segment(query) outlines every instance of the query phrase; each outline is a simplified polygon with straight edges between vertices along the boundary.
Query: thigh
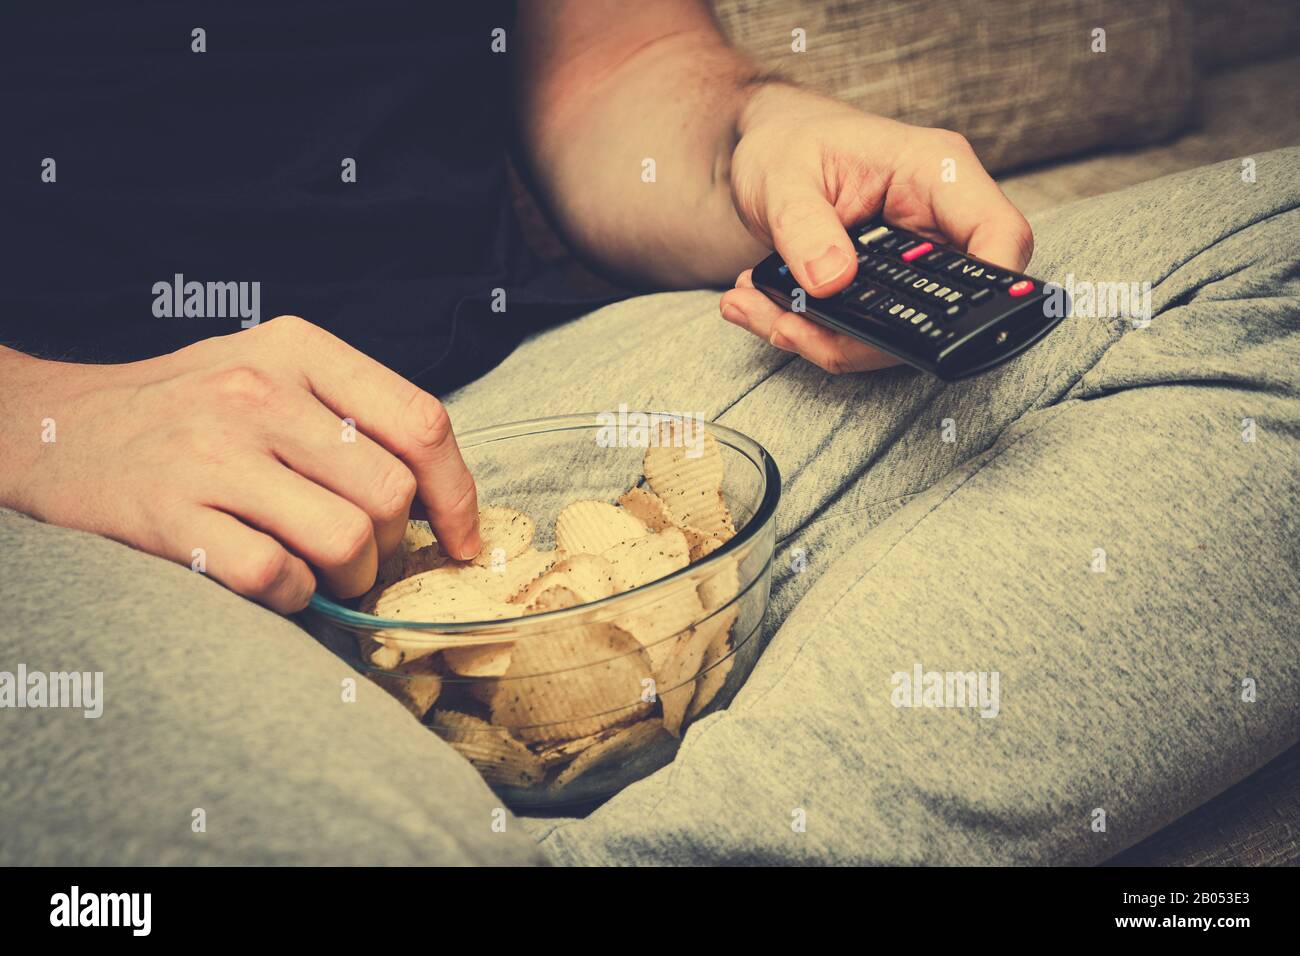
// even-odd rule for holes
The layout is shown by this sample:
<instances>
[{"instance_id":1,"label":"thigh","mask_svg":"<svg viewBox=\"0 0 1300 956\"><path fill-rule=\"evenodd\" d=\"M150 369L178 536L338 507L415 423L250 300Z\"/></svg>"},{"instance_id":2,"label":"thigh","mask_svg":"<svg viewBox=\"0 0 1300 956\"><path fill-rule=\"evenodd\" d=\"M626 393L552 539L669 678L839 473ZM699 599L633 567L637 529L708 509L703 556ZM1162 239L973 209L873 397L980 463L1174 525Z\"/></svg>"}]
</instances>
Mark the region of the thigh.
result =
<instances>
[{"instance_id":1,"label":"thigh","mask_svg":"<svg viewBox=\"0 0 1300 956\"><path fill-rule=\"evenodd\" d=\"M7 865L314 864L516 863L537 861L536 848L467 764L383 691L358 676L292 622L242 600L202 576L107 540L47 525L0 509L0 656L5 671L102 673L101 716L87 718L84 708L17 708L15 698L0 710L0 861Z\"/></svg>"},{"instance_id":2,"label":"thigh","mask_svg":"<svg viewBox=\"0 0 1300 956\"><path fill-rule=\"evenodd\" d=\"M587 818L544 830L544 846L559 861L1090 862L1106 859L1249 773L1300 737L1300 661L1295 653L1297 501L1300 423L1297 329L1300 307L1297 151L1259 157L1265 188L1236 197L1234 163L1164 180L1058 212L1039 224L1037 272L1049 278L1152 283L1152 322L1147 326L1124 314L1076 315L1026 356L975 382L933 388L924 401L880 402L890 383L863 395L857 419L833 433L817 431L801 462L805 491L785 518L786 540L815 540L813 582L784 572L793 606L775 618L772 642L731 708L692 727L673 766L634 785ZM998 699L987 719L969 708L939 706L953 697L899 694L917 672L997 677ZM782 388L800 390L778 373L740 398L721 419L748 432L763 427ZM943 449L935 417L956 418L959 449ZM822 404L824 393L804 390L803 404ZM896 436L883 456L873 438Z\"/></svg>"}]
</instances>

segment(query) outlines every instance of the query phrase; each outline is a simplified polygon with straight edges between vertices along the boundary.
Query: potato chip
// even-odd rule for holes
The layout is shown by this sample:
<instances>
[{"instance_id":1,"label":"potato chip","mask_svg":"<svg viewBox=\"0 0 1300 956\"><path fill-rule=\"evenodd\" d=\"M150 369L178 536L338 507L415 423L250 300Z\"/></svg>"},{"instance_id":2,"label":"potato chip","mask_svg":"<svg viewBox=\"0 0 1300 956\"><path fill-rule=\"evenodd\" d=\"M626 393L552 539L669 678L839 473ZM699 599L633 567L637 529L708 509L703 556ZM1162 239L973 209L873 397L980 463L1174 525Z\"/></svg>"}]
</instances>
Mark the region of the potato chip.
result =
<instances>
[{"instance_id":1,"label":"potato chip","mask_svg":"<svg viewBox=\"0 0 1300 956\"><path fill-rule=\"evenodd\" d=\"M602 553L601 557L607 560L612 566L620 584L619 591L626 590L660 579L689 565L689 549L684 534L675 527L621 543Z\"/></svg>"},{"instance_id":2,"label":"potato chip","mask_svg":"<svg viewBox=\"0 0 1300 956\"><path fill-rule=\"evenodd\" d=\"M474 563L448 562L437 570L454 575L460 581L472 586L493 600L505 603L522 592L531 583L550 568L557 558L557 552L540 552L529 548L517 555L485 567Z\"/></svg>"},{"instance_id":3,"label":"potato chip","mask_svg":"<svg viewBox=\"0 0 1300 956\"><path fill-rule=\"evenodd\" d=\"M451 623L502 620L522 616L523 609L516 605L494 601L443 567L403 580L385 590L377 602L374 612L379 617L423 623ZM450 647L479 645L492 642L481 635L432 633L424 631L389 628L358 636L362 656L376 666L389 669Z\"/></svg>"},{"instance_id":4,"label":"potato chip","mask_svg":"<svg viewBox=\"0 0 1300 956\"><path fill-rule=\"evenodd\" d=\"M675 527L682 531L688 543L691 561L695 561L722 544L720 540L696 528L676 524L663 501L651 492L641 487L634 487L618 498L620 505L641 520L649 530L653 532Z\"/></svg>"},{"instance_id":5,"label":"potato chip","mask_svg":"<svg viewBox=\"0 0 1300 956\"><path fill-rule=\"evenodd\" d=\"M508 560L522 554L532 542L535 531L535 524L529 516L515 509L497 506L488 506L479 510L479 527L482 549L471 562L483 566L488 566Z\"/></svg>"},{"instance_id":6,"label":"potato chip","mask_svg":"<svg viewBox=\"0 0 1300 956\"><path fill-rule=\"evenodd\" d=\"M567 788L593 769L628 756L641 750L651 744L657 737L664 736L664 728L659 720L651 718L639 721L632 726L622 729L585 749L563 770L557 775L553 785L557 789Z\"/></svg>"},{"instance_id":7,"label":"potato chip","mask_svg":"<svg viewBox=\"0 0 1300 956\"><path fill-rule=\"evenodd\" d=\"M696 680L695 692L686 711L686 719L692 719L710 704L727 679L734 664L732 630L738 615L738 608L733 604L697 625L697 630L702 634L708 635L709 641L701 662L701 672Z\"/></svg>"},{"instance_id":8,"label":"potato chip","mask_svg":"<svg viewBox=\"0 0 1300 956\"><path fill-rule=\"evenodd\" d=\"M649 661L634 637L608 623L573 627L516 641L509 669L487 695L493 723L507 728L518 738L527 742L563 740L584 737L648 713L651 704L641 699L646 680L652 676Z\"/></svg>"},{"instance_id":9,"label":"potato chip","mask_svg":"<svg viewBox=\"0 0 1300 956\"><path fill-rule=\"evenodd\" d=\"M722 497L723 464L718 443L701 425L671 421L661 424L657 444L647 449L643 463L644 474L650 487L663 502L674 524L693 528L710 535L727 538L735 534L735 529Z\"/></svg>"},{"instance_id":10,"label":"potato chip","mask_svg":"<svg viewBox=\"0 0 1300 956\"><path fill-rule=\"evenodd\" d=\"M556 547L572 554L582 553L599 554L624 541L645 536L649 530L637 517L626 510L603 501L578 501L567 505L557 516L555 528Z\"/></svg>"},{"instance_id":11,"label":"potato chip","mask_svg":"<svg viewBox=\"0 0 1300 956\"><path fill-rule=\"evenodd\" d=\"M446 669L457 676L470 677L499 677L505 674L510 664L513 645L509 641L471 646L450 648L442 651L441 656Z\"/></svg>"},{"instance_id":12,"label":"potato chip","mask_svg":"<svg viewBox=\"0 0 1300 956\"><path fill-rule=\"evenodd\" d=\"M601 556L586 554L574 554L566 557L555 564L547 572L536 579L515 599L515 603L532 604L538 595L550 588L562 586L580 597L580 603L588 603L614 594L618 587L619 580L610 562Z\"/></svg>"},{"instance_id":13,"label":"potato chip","mask_svg":"<svg viewBox=\"0 0 1300 956\"><path fill-rule=\"evenodd\" d=\"M371 679L404 704L418 720L428 712L439 697L442 687L442 679L434 668L432 659L425 659L406 666L391 674L370 674Z\"/></svg>"},{"instance_id":14,"label":"potato chip","mask_svg":"<svg viewBox=\"0 0 1300 956\"><path fill-rule=\"evenodd\" d=\"M715 560L713 564L699 572L701 576L698 580L698 594L703 607L707 612L712 612L738 597L741 585L738 559L733 555L725 555Z\"/></svg>"},{"instance_id":15,"label":"potato chip","mask_svg":"<svg viewBox=\"0 0 1300 956\"><path fill-rule=\"evenodd\" d=\"M672 652L675 645L674 637L688 630L706 614L693 582L686 581L675 587L666 587L650 601L620 615L614 622L622 629L633 635L645 648L653 669L657 669L665 656Z\"/></svg>"},{"instance_id":16,"label":"potato chip","mask_svg":"<svg viewBox=\"0 0 1300 956\"><path fill-rule=\"evenodd\" d=\"M695 692L695 679L702 669L702 663L714 635L709 629L693 629L676 638L671 648L655 671L656 690L662 707L664 728L675 737L680 736L680 729Z\"/></svg>"},{"instance_id":17,"label":"potato chip","mask_svg":"<svg viewBox=\"0 0 1300 956\"><path fill-rule=\"evenodd\" d=\"M537 786L545 778L545 771L539 759L526 746L503 729L492 725L474 716L450 710L434 711L432 720L435 730L459 752L469 760L489 783L519 787Z\"/></svg>"}]
</instances>

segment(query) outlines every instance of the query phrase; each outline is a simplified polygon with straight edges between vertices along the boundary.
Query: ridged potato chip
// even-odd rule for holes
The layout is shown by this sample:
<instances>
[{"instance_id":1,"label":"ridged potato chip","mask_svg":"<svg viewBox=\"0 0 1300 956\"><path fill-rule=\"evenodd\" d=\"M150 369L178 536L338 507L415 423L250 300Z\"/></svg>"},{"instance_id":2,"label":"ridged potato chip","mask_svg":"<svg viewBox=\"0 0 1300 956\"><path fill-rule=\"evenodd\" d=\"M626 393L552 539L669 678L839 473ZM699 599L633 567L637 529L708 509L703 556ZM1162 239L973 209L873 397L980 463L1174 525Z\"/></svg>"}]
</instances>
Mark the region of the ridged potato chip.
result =
<instances>
[{"instance_id":1,"label":"ridged potato chip","mask_svg":"<svg viewBox=\"0 0 1300 956\"><path fill-rule=\"evenodd\" d=\"M489 783L519 787L532 787L541 783L545 776L545 770L537 756L505 730L471 715L449 710L434 711L433 722L436 731L459 752L469 760Z\"/></svg>"},{"instance_id":2,"label":"ridged potato chip","mask_svg":"<svg viewBox=\"0 0 1300 956\"><path fill-rule=\"evenodd\" d=\"M457 676L478 678L503 676L508 669L512 653L513 645L509 641L471 646L450 648L440 652L445 668Z\"/></svg>"},{"instance_id":3,"label":"ridged potato chip","mask_svg":"<svg viewBox=\"0 0 1300 956\"><path fill-rule=\"evenodd\" d=\"M658 443L646 450L643 465L646 480L654 492L663 502L675 525L690 527L716 537L728 538L736 532L722 496L723 464L718 443L701 425L672 421L661 424Z\"/></svg>"},{"instance_id":4,"label":"ridged potato chip","mask_svg":"<svg viewBox=\"0 0 1300 956\"><path fill-rule=\"evenodd\" d=\"M504 727L524 742L556 741L584 737L643 716L652 708L650 703L641 699L646 680L651 678L650 663L637 640L612 624L581 625L516 642L508 672L489 689L488 698L493 723Z\"/></svg>"},{"instance_id":5,"label":"ridged potato chip","mask_svg":"<svg viewBox=\"0 0 1300 956\"><path fill-rule=\"evenodd\" d=\"M664 735L664 728L658 719L646 719L624 728L593 744L577 755L575 759L556 776L553 787L560 790L567 788L593 769L635 753L652 743L655 738Z\"/></svg>"},{"instance_id":6,"label":"ridged potato chip","mask_svg":"<svg viewBox=\"0 0 1300 956\"><path fill-rule=\"evenodd\" d=\"M687 526L676 524L663 501L650 491L640 487L634 487L619 497L619 505L637 517L652 532L661 531L674 526L684 533L689 547L690 561L696 561L722 544L720 540L698 529Z\"/></svg>"},{"instance_id":7,"label":"ridged potato chip","mask_svg":"<svg viewBox=\"0 0 1300 956\"><path fill-rule=\"evenodd\" d=\"M734 664L732 631L738 616L738 608L733 604L696 626L699 632L708 636L708 642L701 664L701 672L696 680L695 691L686 712L686 719L692 719L710 703L725 683Z\"/></svg>"},{"instance_id":8,"label":"ridged potato chip","mask_svg":"<svg viewBox=\"0 0 1300 956\"><path fill-rule=\"evenodd\" d=\"M479 509L479 527L482 549L471 563L489 567L494 561L506 561L519 555L531 544L535 531L535 524L531 517L513 508L494 506Z\"/></svg>"},{"instance_id":9,"label":"ridged potato chip","mask_svg":"<svg viewBox=\"0 0 1300 956\"><path fill-rule=\"evenodd\" d=\"M618 590L628 590L657 580L689 565L689 547L683 534L678 528L670 528L643 537L624 542L602 553L601 557L610 563L621 586Z\"/></svg>"},{"instance_id":10,"label":"ridged potato chip","mask_svg":"<svg viewBox=\"0 0 1300 956\"><path fill-rule=\"evenodd\" d=\"M567 505L557 516L555 528L556 548L569 553L599 554L625 541L645 536L648 532L646 525L633 514L608 502L596 501L578 501Z\"/></svg>"},{"instance_id":11,"label":"ridged potato chip","mask_svg":"<svg viewBox=\"0 0 1300 956\"><path fill-rule=\"evenodd\" d=\"M371 679L404 704L417 719L423 717L433 706L440 694L442 687L442 677L435 671L432 659L424 659L402 667L392 674L370 674Z\"/></svg>"},{"instance_id":12,"label":"ridged potato chip","mask_svg":"<svg viewBox=\"0 0 1300 956\"><path fill-rule=\"evenodd\" d=\"M696 690L695 679L702 669L702 663L714 635L708 629L692 629L677 637L655 672L656 689L662 707L664 728L675 737L680 737L680 729Z\"/></svg>"},{"instance_id":13,"label":"ridged potato chip","mask_svg":"<svg viewBox=\"0 0 1300 956\"><path fill-rule=\"evenodd\" d=\"M543 591L560 586L579 596L581 603L588 603L613 595L619 588L619 579L611 563L605 557L587 554L576 554L564 558L551 567L547 572L536 579L514 600L518 603L530 606Z\"/></svg>"}]
</instances>

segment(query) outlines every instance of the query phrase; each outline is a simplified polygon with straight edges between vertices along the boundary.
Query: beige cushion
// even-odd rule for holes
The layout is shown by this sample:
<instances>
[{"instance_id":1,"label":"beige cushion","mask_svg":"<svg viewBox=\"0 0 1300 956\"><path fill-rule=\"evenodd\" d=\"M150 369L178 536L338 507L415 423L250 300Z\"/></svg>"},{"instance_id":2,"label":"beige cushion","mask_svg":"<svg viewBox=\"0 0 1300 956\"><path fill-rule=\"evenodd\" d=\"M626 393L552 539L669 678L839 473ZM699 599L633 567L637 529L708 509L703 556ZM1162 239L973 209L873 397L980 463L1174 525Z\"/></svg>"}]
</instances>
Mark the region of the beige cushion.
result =
<instances>
[{"instance_id":1,"label":"beige cushion","mask_svg":"<svg viewBox=\"0 0 1300 956\"><path fill-rule=\"evenodd\" d=\"M819 0L714 0L715 13L729 38L769 68L868 110L915 124L955 129L969 137L986 166L995 170L1112 144L1125 146L1159 140L1181 128L1191 112L1194 83L1191 11L1181 0L1095 0L1084 5L1072 0L881 0L829 3ZM807 52L792 53L792 29L806 30ZM1091 51L1093 28L1105 29L1106 53Z\"/></svg>"}]
</instances>

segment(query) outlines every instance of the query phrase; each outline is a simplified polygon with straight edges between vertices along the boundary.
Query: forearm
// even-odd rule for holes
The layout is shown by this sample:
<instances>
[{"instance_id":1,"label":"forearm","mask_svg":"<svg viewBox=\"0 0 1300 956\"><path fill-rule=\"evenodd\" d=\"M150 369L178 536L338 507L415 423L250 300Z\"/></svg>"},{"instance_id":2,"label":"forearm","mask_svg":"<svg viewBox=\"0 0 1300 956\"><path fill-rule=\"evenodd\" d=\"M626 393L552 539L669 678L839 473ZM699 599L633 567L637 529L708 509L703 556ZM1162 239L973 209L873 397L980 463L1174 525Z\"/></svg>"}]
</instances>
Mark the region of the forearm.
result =
<instances>
[{"instance_id":1,"label":"forearm","mask_svg":"<svg viewBox=\"0 0 1300 956\"><path fill-rule=\"evenodd\" d=\"M737 273L763 255L764 247L747 231L735 212L729 181L730 163L745 105L759 86L757 70L727 45L710 22L695 22L686 30L660 35L641 45L620 49L616 43L543 62L526 59L520 87L521 133L533 178L556 223L579 252L599 266L629 281L661 287L731 284Z\"/></svg>"}]
</instances>

